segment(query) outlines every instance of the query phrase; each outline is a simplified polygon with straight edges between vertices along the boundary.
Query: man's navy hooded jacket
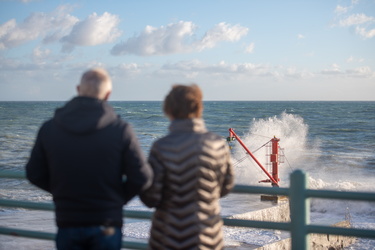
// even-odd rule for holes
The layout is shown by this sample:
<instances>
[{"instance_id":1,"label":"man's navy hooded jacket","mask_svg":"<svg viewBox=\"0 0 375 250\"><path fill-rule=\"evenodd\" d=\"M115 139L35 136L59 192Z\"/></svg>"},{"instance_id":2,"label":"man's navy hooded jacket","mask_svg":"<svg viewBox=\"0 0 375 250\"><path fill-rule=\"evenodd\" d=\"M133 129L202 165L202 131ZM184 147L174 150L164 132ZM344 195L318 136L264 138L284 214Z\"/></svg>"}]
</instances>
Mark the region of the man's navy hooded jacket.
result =
<instances>
[{"instance_id":1,"label":"man's navy hooded jacket","mask_svg":"<svg viewBox=\"0 0 375 250\"><path fill-rule=\"evenodd\" d=\"M27 178L35 185L51 193L55 204L56 220L58 227L74 227L103 225L122 226L122 207L132 198L151 184L152 172L141 150L137 139L130 125L118 117L110 106L104 101L87 97L75 97L63 107L56 110L54 117L50 120L44 123L40 129L26 169Z\"/></svg>"}]
</instances>

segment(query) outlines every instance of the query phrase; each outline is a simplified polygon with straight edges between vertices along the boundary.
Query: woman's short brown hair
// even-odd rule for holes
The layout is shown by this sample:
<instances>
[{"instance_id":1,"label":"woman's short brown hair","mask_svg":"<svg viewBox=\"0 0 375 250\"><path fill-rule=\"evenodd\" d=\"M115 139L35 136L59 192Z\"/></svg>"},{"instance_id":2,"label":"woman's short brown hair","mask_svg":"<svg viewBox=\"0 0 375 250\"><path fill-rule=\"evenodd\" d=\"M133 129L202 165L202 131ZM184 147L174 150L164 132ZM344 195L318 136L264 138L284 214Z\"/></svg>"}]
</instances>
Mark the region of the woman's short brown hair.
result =
<instances>
[{"instance_id":1,"label":"woman's short brown hair","mask_svg":"<svg viewBox=\"0 0 375 250\"><path fill-rule=\"evenodd\" d=\"M203 97L201 89L195 84L193 84L188 86L184 85L176 85L172 86L172 89L166 97L164 101L164 105L163 107L164 113L174 119L185 119L198 118L202 117L203 107L202 99Z\"/></svg>"}]
</instances>

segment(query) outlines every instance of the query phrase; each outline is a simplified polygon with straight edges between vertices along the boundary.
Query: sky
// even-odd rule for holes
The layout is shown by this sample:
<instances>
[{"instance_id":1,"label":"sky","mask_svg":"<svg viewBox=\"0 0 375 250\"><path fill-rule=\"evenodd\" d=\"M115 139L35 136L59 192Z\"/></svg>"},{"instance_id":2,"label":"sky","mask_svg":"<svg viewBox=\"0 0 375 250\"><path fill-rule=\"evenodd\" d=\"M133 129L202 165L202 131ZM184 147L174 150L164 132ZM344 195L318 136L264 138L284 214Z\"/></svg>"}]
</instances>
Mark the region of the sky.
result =
<instances>
[{"instance_id":1,"label":"sky","mask_svg":"<svg viewBox=\"0 0 375 250\"><path fill-rule=\"evenodd\" d=\"M198 84L203 91L204 100L283 101L375 101L375 0L283 0L215 0L191 0L187 1L171 0L117 0L98 1L64 0L0 0L0 101L66 101L76 96L76 87L83 72L93 67L103 67L110 73L114 88L109 100L118 101L136 101L163 100L173 84Z\"/></svg>"}]
</instances>

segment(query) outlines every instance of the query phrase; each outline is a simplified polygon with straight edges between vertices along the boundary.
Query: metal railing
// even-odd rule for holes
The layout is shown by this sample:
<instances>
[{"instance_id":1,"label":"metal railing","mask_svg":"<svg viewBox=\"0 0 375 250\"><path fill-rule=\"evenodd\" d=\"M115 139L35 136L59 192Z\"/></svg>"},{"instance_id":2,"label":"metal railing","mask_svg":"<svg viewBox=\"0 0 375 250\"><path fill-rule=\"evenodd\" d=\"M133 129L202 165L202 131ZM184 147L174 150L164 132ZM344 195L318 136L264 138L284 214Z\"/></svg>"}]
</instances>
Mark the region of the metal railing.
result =
<instances>
[{"instance_id":1,"label":"metal railing","mask_svg":"<svg viewBox=\"0 0 375 250\"><path fill-rule=\"evenodd\" d=\"M375 230L337 227L310 224L310 198L316 198L367 201L375 201L375 193L365 192L349 192L322 190L315 190L307 189L306 180L306 174L300 170L296 170L290 175L290 188L277 188L253 186L241 185L236 185L232 192L246 194L260 194L289 196L290 206L290 222L277 222L223 218L225 226L271 229L287 231L291 232L291 246L293 250L304 250L308 249L309 234L313 233L349 236L369 238L375 238ZM55 239L55 234L51 233L25 230L13 228L0 227L0 234L42 239L51 240ZM0 206L7 207L16 207L40 210L53 211L55 206L51 203L41 203L4 199L0 199ZM152 212L146 211L141 211L123 210L123 216L128 218L145 219L152 219ZM147 249L147 244L142 242L127 241L123 241L121 247L135 249ZM0 171L0 178L25 178L25 174L8 171Z\"/></svg>"}]
</instances>

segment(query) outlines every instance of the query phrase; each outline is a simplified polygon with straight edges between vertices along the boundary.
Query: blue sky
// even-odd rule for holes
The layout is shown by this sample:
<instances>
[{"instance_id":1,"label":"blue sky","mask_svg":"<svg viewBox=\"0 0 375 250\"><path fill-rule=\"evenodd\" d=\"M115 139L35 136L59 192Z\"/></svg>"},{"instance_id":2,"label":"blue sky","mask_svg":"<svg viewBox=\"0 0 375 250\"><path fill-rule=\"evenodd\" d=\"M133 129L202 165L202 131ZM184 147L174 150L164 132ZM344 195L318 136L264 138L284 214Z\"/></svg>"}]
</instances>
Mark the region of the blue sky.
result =
<instances>
[{"instance_id":1,"label":"blue sky","mask_svg":"<svg viewBox=\"0 0 375 250\"><path fill-rule=\"evenodd\" d=\"M67 100L76 95L75 88L83 71L93 67L104 67L110 72L113 82L113 91L110 100L163 100L173 83L195 83L202 87L205 100L375 100L375 0L352 0L280 1L276 0L192 1L136 1L124 0L92 1L0 0L0 101L45 100Z\"/></svg>"}]
</instances>

